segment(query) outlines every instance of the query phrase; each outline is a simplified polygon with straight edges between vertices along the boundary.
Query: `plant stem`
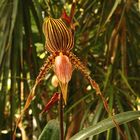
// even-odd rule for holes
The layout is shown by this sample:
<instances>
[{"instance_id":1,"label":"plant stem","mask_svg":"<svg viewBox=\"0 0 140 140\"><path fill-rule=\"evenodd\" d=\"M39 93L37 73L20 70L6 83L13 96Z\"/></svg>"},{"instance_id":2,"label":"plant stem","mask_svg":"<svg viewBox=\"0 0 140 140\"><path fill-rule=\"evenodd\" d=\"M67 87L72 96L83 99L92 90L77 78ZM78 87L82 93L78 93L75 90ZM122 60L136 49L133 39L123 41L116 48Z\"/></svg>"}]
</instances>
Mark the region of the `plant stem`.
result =
<instances>
[{"instance_id":1,"label":"plant stem","mask_svg":"<svg viewBox=\"0 0 140 140\"><path fill-rule=\"evenodd\" d=\"M63 120L63 100L62 93L60 93L60 96L59 109L60 123L60 140L64 140L64 133Z\"/></svg>"}]
</instances>

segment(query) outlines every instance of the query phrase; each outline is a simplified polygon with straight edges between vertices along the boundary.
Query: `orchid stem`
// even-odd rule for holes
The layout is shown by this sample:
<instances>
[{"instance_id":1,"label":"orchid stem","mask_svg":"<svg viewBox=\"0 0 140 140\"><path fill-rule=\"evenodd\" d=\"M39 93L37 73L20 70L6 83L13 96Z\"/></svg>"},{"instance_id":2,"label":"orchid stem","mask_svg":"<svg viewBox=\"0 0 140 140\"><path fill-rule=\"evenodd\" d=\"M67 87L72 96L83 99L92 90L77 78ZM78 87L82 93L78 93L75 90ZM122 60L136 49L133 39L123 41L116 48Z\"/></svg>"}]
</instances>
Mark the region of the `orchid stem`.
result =
<instances>
[{"instance_id":1,"label":"orchid stem","mask_svg":"<svg viewBox=\"0 0 140 140\"><path fill-rule=\"evenodd\" d=\"M63 100L62 93L60 93L60 99L59 106L59 110L60 124L60 140L64 140L64 133L63 120Z\"/></svg>"}]
</instances>

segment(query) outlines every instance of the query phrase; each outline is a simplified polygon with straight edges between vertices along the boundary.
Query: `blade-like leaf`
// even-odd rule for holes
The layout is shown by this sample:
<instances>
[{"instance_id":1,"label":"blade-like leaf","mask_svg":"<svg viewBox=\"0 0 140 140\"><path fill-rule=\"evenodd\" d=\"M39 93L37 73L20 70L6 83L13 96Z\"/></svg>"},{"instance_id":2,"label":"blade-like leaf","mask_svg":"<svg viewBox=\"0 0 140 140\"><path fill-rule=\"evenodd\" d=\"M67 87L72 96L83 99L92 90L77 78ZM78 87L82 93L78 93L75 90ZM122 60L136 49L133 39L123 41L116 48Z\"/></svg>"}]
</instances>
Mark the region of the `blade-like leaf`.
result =
<instances>
[{"instance_id":1,"label":"blade-like leaf","mask_svg":"<svg viewBox=\"0 0 140 140\"><path fill-rule=\"evenodd\" d=\"M55 120L50 120L45 127L42 132L41 135L40 135L38 140L59 140L60 129L58 128L60 128L59 125L59 121Z\"/></svg>"},{"instance_id":2,"label":"blade-like leaf","mask_svg":"<svg viewBox=\"0 0 140 140\"><path fill-rule=\"evenodd\" d=\"M111 118L108 118L100 122L93 126L91 126L81 131L69 139L72 140L83 140L87 138L92 135L96 135L105 131L114 127L115 127L113 122ZM115 117L116 121L120 124L125 124L123 123L129 122L138 118L139 116L140 118L140 111L129 111L127 112L122 113L115 115Z\"/></svg>"},{"instance_id":3,"label":"blade-like leaf","mask_svg":"<svg viewBox=\"0 0 140 140\"><path fill-rule=\"evenodd\" d=\"M111 11L108 16L105 22L106 25L107 21L108 23L110 19L116 9L119 4L120 4L121 0L119 0L115 1L115 2L111 10Z\"/></svg>"}]
</instances>

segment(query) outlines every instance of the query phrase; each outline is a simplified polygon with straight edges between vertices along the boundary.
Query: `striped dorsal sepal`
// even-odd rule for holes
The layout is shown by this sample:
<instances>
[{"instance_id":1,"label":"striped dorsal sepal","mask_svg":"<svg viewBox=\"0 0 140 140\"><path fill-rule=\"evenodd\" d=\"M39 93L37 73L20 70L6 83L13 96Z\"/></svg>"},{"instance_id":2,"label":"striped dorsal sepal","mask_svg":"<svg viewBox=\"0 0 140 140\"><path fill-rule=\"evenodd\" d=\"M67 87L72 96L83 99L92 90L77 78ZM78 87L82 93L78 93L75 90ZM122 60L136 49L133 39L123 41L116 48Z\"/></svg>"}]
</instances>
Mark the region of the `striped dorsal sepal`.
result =
<instances>
[{"instance_id":1,"label":"striped dorsal sepal","mask_svg":"<svg viewBox=\"0 0 140 140\"><path fill-rule=\"evenodd\" d=\"M66 24L61 20L63 19L56 19L49 17L45 19L43 26L43 31L45 36L46 42L46 49L50 52L52 53L57 52L64 52L69 51L73 48L74 44L74 37L70 28L68 28Z\"/></svg>"}]
</instances>

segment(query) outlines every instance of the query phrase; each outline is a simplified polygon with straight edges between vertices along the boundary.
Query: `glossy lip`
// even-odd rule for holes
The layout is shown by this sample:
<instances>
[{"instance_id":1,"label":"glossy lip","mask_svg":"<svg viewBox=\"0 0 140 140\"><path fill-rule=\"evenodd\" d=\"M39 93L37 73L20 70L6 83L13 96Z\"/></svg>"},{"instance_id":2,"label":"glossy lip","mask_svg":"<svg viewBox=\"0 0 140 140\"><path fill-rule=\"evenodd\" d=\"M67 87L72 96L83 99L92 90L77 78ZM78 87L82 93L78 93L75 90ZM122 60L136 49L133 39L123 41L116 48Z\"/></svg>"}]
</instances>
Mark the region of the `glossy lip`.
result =
<instances>
[{"instance_id":1,"label":"glossy lip","mask_svg":"<svg viewBox=\"0 0 140 140\"><path fill-rule=\"evenodd\" d=\"M59 84L62 91L63 97L65 103L66 105L67 99L67 93L68 83L71 79L72 73L72 65L69 59L65 54L64 56L61 52L60 55L55 58L54 69L56 75L59 81Z\"/></svg>"}]
</instances>

